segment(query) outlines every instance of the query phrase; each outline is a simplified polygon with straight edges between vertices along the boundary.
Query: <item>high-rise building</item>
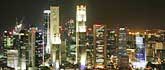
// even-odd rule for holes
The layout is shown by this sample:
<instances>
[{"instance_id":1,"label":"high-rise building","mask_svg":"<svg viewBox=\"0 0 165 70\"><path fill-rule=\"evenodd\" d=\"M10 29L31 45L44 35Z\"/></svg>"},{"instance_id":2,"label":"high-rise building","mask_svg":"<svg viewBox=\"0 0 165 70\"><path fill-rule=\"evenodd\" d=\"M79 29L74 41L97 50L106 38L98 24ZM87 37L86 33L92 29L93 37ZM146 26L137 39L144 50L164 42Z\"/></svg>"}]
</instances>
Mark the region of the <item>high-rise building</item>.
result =
<instances>
[{"instance_id":1,"label":"high-rise building","mask_svg":"<svg viewBox=\"0 0 165 70\"><path fill-rule=\"evenodd\" d=\"M106 36L107 38L106 25L95 24L94 26L93 24L93 29L94 39L93 43L94 41L93 45L94 43L94 67L97 68L105 68L107 63L106 61L107 57L107 51L106 53L107 49L107 40Z\"/></svg>"},{"instance_id":2,"label":"high-rise building","mask_svg":"<svg viewBox=\"0 0 165 70\"><path fill-rule=\"evenodd\" d=\"M93 28L87 28L86 37L86 50L87 54L86 63L87 69L92 69L93 68L94 60L93 62L94 56L94 52L93 48L94 50L93 43Z\"/></svg>"},{"instance_id":3,"label":"high-rise building","mask_svg":"<svg viewBox=\"0 0 165 70\"><path fill-rule=\"evenodd\" d=\"M144 38L141 36L143 35L141 35L138 33L137 33L135 38L136 42L135 41L136 46L137 54L136 52L136 57L138 61L145 61L146 59L146 54L145 49Z\"/></svg>"},{"instance_id":4,"label":"high-rise building","mask_svg":"<svg viewBox=\"0 0 165 70\"><path fill-rule=\"evenodd\" d=\"M51 10L50 17L50 41L51 45L50 43L51 48L50 46L51 50L51 56L53 67L56 67L54 68L58 69L61 62L61 53L60 55L61 48L60 46L61 42L60 32L59 28L60 30L59 21L59 6L50 6L50 12Z\"/></svg>"},{"instance_id":5,"label":"high-rise building","mask_svg":"<svg viewBox=\"0 0 165 70\"><path fill-rule=\"evenodd\" d=\"M127 46L126 48L127 42L127 33L128 33L126 28L124 26L123 28L119 28L118 31L118 50L119 48L118 53L119 56L123 55L127 55L126 52L126 50Z\"/></svg>"},{"instance_id":6,"label":"high-rise building","mask_svg":"<svg viewBox=\"0 0 165 70\"><path fill-rule=\"evenodd\" d=\"M26 30L21 30L18 32L14 34L14 49L18 51L18 67L17 65L18 69L18 70L22 69L26 69L28 65L28 54L29 40L29 35L28 30L24 29Z\"/></svg>"},{"instance_id":7,"label":"high-rise building","mask_svg":"<svg viewBox=\"0 0 165 70\"><path fill-rule=\"evenodd\" d=\"M80 61L80 64L81 70L85 70L84 69L86 65L86 28L87 30L86 23L87 20L86 17L87 19L86 14L86 6L83 2L83 4L77 4L76 7L76 62L74 63L78 64Z\"/></svg>"},{"instance_id":8,"label":"high-rise building","mask_svg":"<svg viewBox=\"0 0 165 70\"><path fill-rule=\"evenodd\" d=\"M44 20L43 27L44 25L43 33L45 41L44 39L44 41L46 44L46 53L50 54L50 15L51 11L49 10L44 10L43 14L44 12Z\"/></svg>"},{"instance_id":9,"label":"high-rise building","mask_svg":"<svg viewBox=\"0 0 165 70\"><path fill-rule=\"evenodd\" d=\"M7 64L10 64L7 62L9 57L8 56L7 51L13 49L13 38L14 40L13 35L12 33L8 31L4 31L2 34L2 49L4 49L0 51L2 52L1 55L0 61L2 62L1 65L4 66L8 66L12 67L11 66Z\"/></svg>"},{"instance_id":10,"label":"high-rise building","mask_svg":"<svg viewBox=\"0 0 165 70\"><path fill-rule=\"evenodd\" d=\"M68 59L66 60L67 59L62 59L62 61L67 61L71 63L74 63L76 55L75 56L76 52L75 49L76 51L76 28L74 27L76 27L73 19L69 19L68 21L67 19L67 22L63 24L62 24L61 28L62 26L61 37L62 35L62 40L65 41L65 47L60 46L64 49L64 50L60 52L66 51L66 53L62 53L67 55L62 57L66 57Z\"/></svg>"},{"instance_id":11,"label":"high-rise building","mask_svg":"<svg viewBox=\"0 0 165 70\"><path fill-rule=\"evenodd\" d=\"M107 30L107 58L110 58L112 56L117 56L117 45L116 47L117 42L116 44L117 39L115 30L109 30L111 29ZM111 59L106 59L109 60Z\"/></svg>"},{"instance_id":12,"label":"high-rise building","mask_svg":"<svg viewBox=\"0 0 165 70\"><path fill-rule=\"evenodd\" d=\"M18 50L7 50L7 66L10 67L15 68L13 69L17 70L18 60Z\"/></svg>"},{"instance_id":13,"label":"high-rise building","mask_svg":"<svg viewBox=\"0 0 165 70\"><path fill-rule=\"evenodd\" d=\"M118 60L120 61L117 62L122 69L123 67L123 70L128 70L128 67L127 69L129 62L129 58L127 54L127 49L126 51L127 47L127 41L128 35L127 28L126 27L122 27L120 28L119 28L117 32L118 36L117 38L118 38L117 44L118 48L117 53L118 51Z\"/></svg>"},{"instance_id":14,"label":"high-rise building","mask_svg":"<svg viewBox=\"0 0 165 70\"><path fill-rule=\"evenodd\" d=\"M28 61L29 59L28 64L28 69L33 70L37 69L36 68L35 60L36 58L35 59L36 55L35 57L36 52L35 54L36 49L35 42L36 44L35 40L36 42L36 35L37 29L35 27L31 27L29 31L29 37L28 41L29 45L28 49L27 49L29 53L28 52L29 56L28 54Z\"/></svg>"},{"instance_id":15,"label":"high-rise building","mask_svg":"<svg viewBox=\"0 0 165 70\"><path fill-rule=\"evenodd\" d=\"M44 47L45 49L43 42L44 42L43 37L43 33L41 32L36 32L35 35L35 39L36 37L35 42L35 49L36 47L35 52L35 66L39 67L43 62L43 55L44 57L43 53L45 53Z\"/></svg>"},{"instance_id":16,"label":"high-rise building","mask_svg":"<svg viewBox=\"0 0 165 70\"><path fill-rule=\"evenodd\" d=\"M4 50L5 48L6 50L9 49L13 49L13 40L14 40L12 32L8 31L4 31L2 39L4 40L2 40L3 42L3 46L2 44Z\"/></svg>"}]
</instances>

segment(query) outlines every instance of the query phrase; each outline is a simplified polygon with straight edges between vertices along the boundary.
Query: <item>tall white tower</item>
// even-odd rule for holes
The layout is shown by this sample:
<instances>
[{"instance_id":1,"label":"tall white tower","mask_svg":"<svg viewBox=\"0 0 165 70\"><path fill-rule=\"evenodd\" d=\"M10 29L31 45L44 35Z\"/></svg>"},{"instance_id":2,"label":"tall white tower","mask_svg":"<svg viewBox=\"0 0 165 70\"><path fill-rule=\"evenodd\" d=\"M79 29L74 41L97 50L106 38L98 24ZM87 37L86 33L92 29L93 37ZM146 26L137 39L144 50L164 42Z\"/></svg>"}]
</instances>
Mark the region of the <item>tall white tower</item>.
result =
<instances>
[{"instance_id":1,"label":"tall white tower","mask_svg":"<svg viewBox=\"0 0 165 70\"><path fill-rule=\"evenodd\" d=\"M52 58L53 67L57 68L55 69L58 70L60 61L60 52L59 54L60 50L59 52L60 48L61 41L60 37L60 33L59 28L60 28L59 23L59 7L57 6L50 6L50 12L51 10L50 17L50 36L51 50L51 60Z\"/></svg>"},{"instance_id":2,"label":"tall white tower","mask_svg":"<svg viewBox=\"0 0 165 70\"><path fill-rule=\"evenodd\" d=\"M44 12L45 21L46 22L44 22L47 27L46 26L46 30L47 34L46 32L47 36L47 40L46 49L46 53L49 53L50 55L50 15L51 11L49 10L44 10L43 14Z\"/></svg>"},{"instance_id":3,"label":"tall white tower","mask_svg":"<svg viewBox=\"0 0 165 70\"><path fill-rule=\"evenodd\" d=\"M86 49L85 46L86 48L85 43L86 45L85 41L82 40L81 42L78 41L82 39L79 38L85 38L86 26L86 5L77 5L76 8L76 61L75 62L76 64L80 61L81 66L81 70L84 70L85 66L86 62L85 64L86 60ZM83 48L80 49L82 49L81 52L79 50L81 44L81 46L84 45ZM80 60L79 59L80 57Z\"/></svg>"}]
</instances>

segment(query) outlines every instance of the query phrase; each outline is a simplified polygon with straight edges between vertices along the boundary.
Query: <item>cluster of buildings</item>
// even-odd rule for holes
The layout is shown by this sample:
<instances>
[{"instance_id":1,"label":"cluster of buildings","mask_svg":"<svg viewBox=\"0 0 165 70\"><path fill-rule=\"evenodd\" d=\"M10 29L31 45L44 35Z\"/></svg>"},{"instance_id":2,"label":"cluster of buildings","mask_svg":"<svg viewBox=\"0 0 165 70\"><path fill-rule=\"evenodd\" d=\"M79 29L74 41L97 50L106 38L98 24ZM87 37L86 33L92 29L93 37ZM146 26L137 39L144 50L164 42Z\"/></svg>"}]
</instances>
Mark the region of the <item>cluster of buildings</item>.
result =
<instances>
[{"instance_id":1,"label":"cluster of buildings","mask_svg":"<svg viewBox=\"0 0 165 70\"><path fill-rule=\"evenodd\" d=\"M1 50L1 61L1 65L3 66L7 65L6 66L17 69L24 69L36 67L35 68L45 65L46 66L51 66L52 62L52 58L55 58L55 62L59 61L59 65L65 64L69 63L74 65L75 64L84 65L81 67L91 68L89 67L96 68L103 68L107 67L111 63L122 66L131 63L133 64L135 68L142 67L144 67L146 63L150 61L155 63L156 64L161 64L161 60L165 59L164 54L165 56L165 31L163 30L146 30L139 32L134 32L129 29L126 27L116 27L115 29L111 29L106 26L107 25L101 24L95 24L91 27L86 28L86 32L81 33L77 33L76 30L76 26L73 20L71 19L66 23L59 27L64 27L64 29L61 29L60 33L60 37L58 41L62 41L60 42L56 42L59 44L53 44L57 46L52 50L55 51L55 57L52 57L52 51L48 46L50 45L48 39L51 39L51 37L49 38L47 33L48 32L43 29L38 29L37 27L33 27L26 29L21 27L22 24L16 25L15 29L12 31L4 31L2 36L3 44Z\"/></svg>"},{"instance_id":2,"label":"cluster of buildings","mask_svg":"<svg viewBox=\"0 0 165 70\"><path fill-rule=\"evenodd\" d=\"M133 31L133 30L126 27L121 27L109 28L104 24L94 24L91 26L87 26L86 21L87 21L86 14L86 5L76 5L76 19L69 19L66 23L60 24L59 21L59 6L50 6L50 10L44 10L44 21L42 27L33 27L25 28L22 23L18 23L12 31L4 31L2 34L2 41L3 41L1 49L0 59L0 66L13 68L16 70L34 70L39 68L43 66L46 66L50 68L58 70L59 68L68 66L72 67L76 65L82 70L86 68L109 68L112 63L117 69L117 66L123 67L127 67L131 63L133 64L134 68L143 67L145 66L146 62L150 61L156 64L161 64L161 60L165 59L165 30L156 29L150 30L146 30L138 32Z\"/></svg>"}]
</instances>

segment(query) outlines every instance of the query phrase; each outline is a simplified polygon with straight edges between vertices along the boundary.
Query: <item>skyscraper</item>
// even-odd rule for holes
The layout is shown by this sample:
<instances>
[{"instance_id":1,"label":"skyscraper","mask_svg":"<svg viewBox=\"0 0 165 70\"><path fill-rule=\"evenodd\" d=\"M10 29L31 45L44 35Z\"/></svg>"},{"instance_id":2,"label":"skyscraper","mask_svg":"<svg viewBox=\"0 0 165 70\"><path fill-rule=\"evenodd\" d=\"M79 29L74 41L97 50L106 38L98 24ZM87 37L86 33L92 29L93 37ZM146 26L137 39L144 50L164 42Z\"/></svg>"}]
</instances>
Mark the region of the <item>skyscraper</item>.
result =
<instances>
[{"instance_id":1,"label":"skyscraper","mask_svg":"<svg viewBox=\"0 0 165 70\"><path fill-rule=\"evenodd\" d=\"M50 43L51 47L50 46L51 50L51 57L53 65L54 68L55 66L57 70L59 68L60 60L61 62L60 58L61 54L60 56L60 47L61 41L59 27L60 29L59 22L59 7L57 6L50 6L50 12L51 10L50 17L50 41L51 45Z\"/></svg>"},{"instance_id":2,"label":"skyscraper","mask_svg":"<svg viewBox=\"0 0 165 70\"><path fill-rule=\"evenodd\" d=\"M127 30L124 26L123 28L119 28L118 31L118 47L119 51L118 49L118 54L119 56L126 55L126 51L127 39Z\"/></svg>"},{"instance_id":3,"label":"skyscraper","mask_svg":"<svg viewBox=\"0 0 165 70\"><path fill-rule=\"evenodd\" d=\"M106 64L107 54L106 55L107 51L106 53L107 49L107 38L106 40L107 35L106 32L107 34L106 29L106 25L95 24L94 26L93 24L93 29L94 39L93 43L94 41L94 67L97 68L102 68L100 69L105 68Z\"/></svg>"}]
</instances>

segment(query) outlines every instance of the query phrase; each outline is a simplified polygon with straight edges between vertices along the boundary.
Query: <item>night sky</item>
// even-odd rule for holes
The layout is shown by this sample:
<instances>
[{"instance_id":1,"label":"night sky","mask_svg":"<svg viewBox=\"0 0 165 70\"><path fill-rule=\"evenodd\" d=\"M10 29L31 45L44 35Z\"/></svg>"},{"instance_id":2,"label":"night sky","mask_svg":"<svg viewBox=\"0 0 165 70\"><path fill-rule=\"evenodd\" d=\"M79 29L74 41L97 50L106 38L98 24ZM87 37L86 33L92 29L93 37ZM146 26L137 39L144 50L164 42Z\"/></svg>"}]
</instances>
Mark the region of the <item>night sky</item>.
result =
<instances>
[{"instance_id":1,"label":"night sky","mask_svg":"<svg viewBox=\"0 0 165 70\"><path fill-rule=\"evenodd\" d=\"M165 26L165 0L87 0L87 16L88 24L99 23L107 24L110 27L117 26L115 25L127 26L131 28L140 29L149 29L162 28L162 30ZM9 29L15 25L15 18L17 17L21 17L21 16L25 17L25 24L41 24L42 22L42 14L43 10L48 8L49 4L48 5L48 0L0 0L0 10L1 8L0 15L0 31L2 31L5 29ZM60 13L61 23L67 22L66 21L66 19L70 17L74 17L75 15L75 9L74 4L75 6L75 0L58 0L54 1L61 7L60 9Z\"/></svg>"}]
</instances>

